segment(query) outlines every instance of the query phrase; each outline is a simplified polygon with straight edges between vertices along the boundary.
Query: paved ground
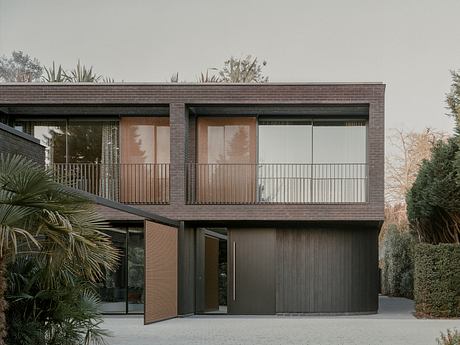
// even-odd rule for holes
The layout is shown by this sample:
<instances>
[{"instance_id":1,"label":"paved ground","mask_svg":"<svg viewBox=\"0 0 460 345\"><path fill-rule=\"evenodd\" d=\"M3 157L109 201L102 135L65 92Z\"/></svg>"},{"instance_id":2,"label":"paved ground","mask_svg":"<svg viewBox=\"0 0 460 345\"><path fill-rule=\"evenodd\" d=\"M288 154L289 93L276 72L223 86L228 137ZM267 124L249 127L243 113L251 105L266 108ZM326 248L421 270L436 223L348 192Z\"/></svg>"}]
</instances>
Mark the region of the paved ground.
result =
<instances>
[{"instance_id":1,"label":"paved ground","mask_svg":"<svg viewBox=\"0 0 460 345\"><path fill-rule=\"evenodd\" d=\"M460 320L417 320L412 316L413 302L405 299L380 297L380 313L376 315L362 316L322 317L278 317L274 316L252 317L230 316L197 316L175 319L145 326L141 317L107 317L104 326L113 332L114 337L107 340L110 345L177 345L182 344L195 345L238 345L242 344L255 345L289 345L293 344L312 345L421 345L436 345L436 337L447 328L460 328Z\"/></svg>"}]
</instances>

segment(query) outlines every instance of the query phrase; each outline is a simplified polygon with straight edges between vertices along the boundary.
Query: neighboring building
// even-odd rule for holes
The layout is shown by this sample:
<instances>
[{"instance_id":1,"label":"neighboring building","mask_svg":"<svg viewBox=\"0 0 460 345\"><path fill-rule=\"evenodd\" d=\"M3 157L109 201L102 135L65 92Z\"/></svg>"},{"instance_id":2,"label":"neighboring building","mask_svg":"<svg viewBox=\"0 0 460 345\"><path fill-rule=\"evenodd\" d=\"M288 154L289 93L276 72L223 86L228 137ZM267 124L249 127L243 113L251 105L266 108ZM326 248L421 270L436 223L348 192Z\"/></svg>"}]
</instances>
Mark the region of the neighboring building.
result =
<instances>
[{"instance_id":1,"label":"neighboring building","mask_svg":"<svg viewBox=\"0 0 460 345\"><path fill-rule=\"evenodd\" d=\"M136 84L126 83L104 84L31 84L0 84L0 120L16 129L34 136L46 147L46 163L54 172L57 180L70 186L172 220L161 225L150 222L147 217L100 205L100 210L117 229L111 235L114 243L125 254L119 270L108 276L101 290L105 311L115 313L145 312L146 323L186 314L224 311L235 314L376 313L378 308L378 234L384 214L384 85L380 83L334 84ZM170 225L180 221L178 228Z\"/></svg>"}]
</instances>

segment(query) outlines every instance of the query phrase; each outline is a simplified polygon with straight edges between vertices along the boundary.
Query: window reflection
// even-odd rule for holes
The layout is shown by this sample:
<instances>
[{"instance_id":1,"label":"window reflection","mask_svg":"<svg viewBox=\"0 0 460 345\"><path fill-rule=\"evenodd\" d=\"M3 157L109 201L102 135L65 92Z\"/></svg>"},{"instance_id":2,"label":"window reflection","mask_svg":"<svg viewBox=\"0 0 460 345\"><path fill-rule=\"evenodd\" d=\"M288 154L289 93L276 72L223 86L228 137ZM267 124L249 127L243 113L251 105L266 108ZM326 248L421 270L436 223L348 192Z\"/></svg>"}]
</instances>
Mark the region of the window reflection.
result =
<instances>
[{"instance_id":1,"label":"window reflection","mask_svg":"<svg viewBox=\"0 0 460 345\"><path fill-rule=\"evenodd\" d=\"M144 309L144 229L141 227L120 227L106 232L111 238L113 244L120 252L120 260L116 270L112 272L106 272L104 279L99 285L99 290L101 301L101 311L105 313L143 313Z\"/></svg>"},{"instance_id":2,"label":"window reflection","mask_svg":"<svg viewBox=\"0 0 460 345\"><path fill-rule=\"evenodd\" d=\"M261 119L259 121L259 157L258 178L259 200L263 202L361 202L366 200L366 180L367 176L366 157L366 139L367 133L365 121L356 120L352 121L324 120L320 121L316 120L308 121L296 119L286 120Z\"/></svg>"},{"instance_id":3,"label":"window reflection","mask_svg":"<svg viewBox=\"0 0 460 345\"><path fill-rule=\"evenodd\" d=\"M241 203L254 202L256 198L256 179L255 175L256 151L256 117L234 117L218 118L200 117L197 122L198 134L197 138L198 160L198 164L196 173L197 193L198 199L203 202L220 202Z\"/></svg>"}]
</instances>

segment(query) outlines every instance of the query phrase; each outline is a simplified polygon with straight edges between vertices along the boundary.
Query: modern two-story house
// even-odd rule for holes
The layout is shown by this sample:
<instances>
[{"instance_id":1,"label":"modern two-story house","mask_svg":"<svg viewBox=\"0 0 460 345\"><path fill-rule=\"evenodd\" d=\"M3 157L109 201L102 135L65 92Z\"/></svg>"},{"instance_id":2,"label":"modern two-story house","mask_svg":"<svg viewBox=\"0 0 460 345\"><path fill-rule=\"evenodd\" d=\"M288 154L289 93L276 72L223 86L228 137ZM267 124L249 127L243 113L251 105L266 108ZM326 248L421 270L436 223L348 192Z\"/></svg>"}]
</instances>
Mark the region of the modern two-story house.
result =
<instances>
[{"instance_id":1,"label":"modern two-story house","mask_svg":"<svg viewBox=\"0 0 460 345\"><path fill-rule=\"evenodd\" d=\"M378 235L384 214L384 87L382 83L252 84L153 84L149 83L79 84L31 84L0 84L0 121L38 139L46 149L45 164L54 174L57 181L127 207L111 208L109 204L98 206L100 211L113 225L114 231L109 234L123 255L119 270L108 274L100 289L104 311L111 313L145 313L146 323L182 315L224 312L231 314L320 314L375 313L378 309ZM128 210L133 208L158 215L160 220L154 222Z\"/></svg>"}]
</instances>

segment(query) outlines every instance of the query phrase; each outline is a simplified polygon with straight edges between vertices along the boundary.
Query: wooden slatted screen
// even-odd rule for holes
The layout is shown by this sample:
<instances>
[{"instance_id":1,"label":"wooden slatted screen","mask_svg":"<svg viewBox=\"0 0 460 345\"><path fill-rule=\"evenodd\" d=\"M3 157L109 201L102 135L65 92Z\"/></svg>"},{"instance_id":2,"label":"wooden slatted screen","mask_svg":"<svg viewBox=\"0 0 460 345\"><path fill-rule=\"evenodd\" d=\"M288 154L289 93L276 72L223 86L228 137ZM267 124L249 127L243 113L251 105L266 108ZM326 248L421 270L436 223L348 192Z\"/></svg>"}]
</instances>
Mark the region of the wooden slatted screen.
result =
<instances>
[{"instance_id":1,"label":"wooden slatted screen","mask_svg":"<svg viewBox=\"0 0 460 345\"><path fill-rule=\"evenodd\" d=\"M178 313L178 233L176 228L156 223L149 221L145 221L145 304L144 323L147 324L176 317Z\"/></svg>"}]
</instances>

